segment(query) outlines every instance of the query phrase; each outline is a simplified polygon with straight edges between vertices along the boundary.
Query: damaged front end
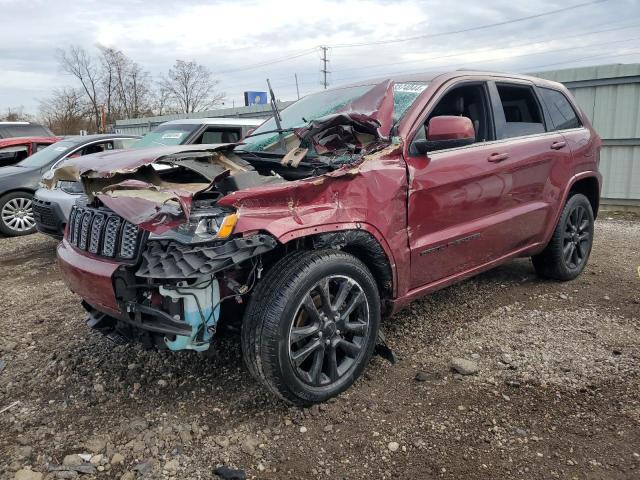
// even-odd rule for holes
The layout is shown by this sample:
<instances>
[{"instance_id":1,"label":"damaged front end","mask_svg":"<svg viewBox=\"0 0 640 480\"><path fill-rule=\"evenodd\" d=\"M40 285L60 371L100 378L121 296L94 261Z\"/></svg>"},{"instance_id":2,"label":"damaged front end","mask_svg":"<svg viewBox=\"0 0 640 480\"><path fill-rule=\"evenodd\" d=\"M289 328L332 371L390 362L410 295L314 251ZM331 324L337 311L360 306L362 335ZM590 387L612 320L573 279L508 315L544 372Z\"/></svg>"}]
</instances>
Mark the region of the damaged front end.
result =
<instances>
[{"instance_id":1,"label":"damaged front end","mask_svg":"<svg viewBox=\"0 0 640 480\"><path fill-rule=\"evenodd\" d=\"M393 83L388 81L365 89L328 111L304 120L303 126L259 133L240 144L200 145L155 148L106 153L72 161L54 171L43 183L52 188L60 181L81 181L86 196L73 208L58 254L64 275L71 289L82 297L89 314L89 325L102 331L115 340L136 339L151 347L200 351L208 349L226 307L229 319L241 317L245 298L260 279L262 271L290 249L299 248L290 241L292 231L342 223L360 228L363 219L385 224L380 233L389 235L391 247L406 245L405 227L399 218L387 219L380 206L404 208L406 179L398 144L392 141ZM315 245L334 245L317 248L370 248L365 231L357 235L317 238ZM393 277L382 248L376 240L374 256L381 274L381 290L391 292ZM373 160L384 160L381 168L360 167ZM363 175L365 180L352 184L350 179Z\"/></svg>"},{"instance_id":2,"label":"damaged front end","mask_svg":"<svg viewBox=\"0 0 640 480\"><path fill-rule=\"evenodd\" d=\"M82 266L67 273L66 278L72 289L82 296L90 315L89 324L105 333L112 339L135 339L149 346L179 350L188 349L200 351L208 349L219 319L222 300L234 298L238 300L250 289L261 269L261 255L275 248L278 243L273 236L262 233L234 234L238 216L234 208L217 206L217 201L241 185L268 185L285 181L276 176L262 177L250 165L229 151L232 145L196 149L183 147L178 153L168 149L145 153L144 160L130 152L111 157L110 169L105 168L105 159L66 164L46 182L52 186L59 180L81 181L86 194L71 211L62 247L84 255L86 262L102 262L115 268L111 275L113 297L104 302L83 284L93 279L77 274ZM68 262L60 262L64 271L70 269Z\"/></svg>"}]
</instances>

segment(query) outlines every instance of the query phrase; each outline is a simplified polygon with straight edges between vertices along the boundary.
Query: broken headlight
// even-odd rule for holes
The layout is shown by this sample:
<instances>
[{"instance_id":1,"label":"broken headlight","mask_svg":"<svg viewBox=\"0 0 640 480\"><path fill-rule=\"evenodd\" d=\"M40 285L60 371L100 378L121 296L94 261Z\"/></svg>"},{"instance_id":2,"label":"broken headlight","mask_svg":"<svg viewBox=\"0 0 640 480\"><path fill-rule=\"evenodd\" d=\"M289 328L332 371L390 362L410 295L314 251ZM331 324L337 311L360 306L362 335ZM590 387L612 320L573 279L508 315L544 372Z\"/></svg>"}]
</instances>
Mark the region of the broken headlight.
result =
<instances>
[{"instance_id":1,"label":"broken headlight","mask_svg":"<svg viewBox=\"0 0 640 480\"><path fill-rule=\"evenodd\" d=\"M227 239L233 231L238 219L238 215L233 212L225 211L221 209L212 209L214 210L197 211L193 212L188 220L184 223L176 227L161 234L150 234L149 240L155 240L170 239L186 244L207 242Z\"/></svg>"},{"instance_id":2,"label":"broken headlight","mask_svg":"<svg viewBox=\"0 0 640 480\"><path fill-rule=\"evenodd\" d=\"M66 193L75 195L84 193L83 192L82 184L80 182L72 181L59 181L57 184L57 188L61 189L62 191Z\"/></svg>"}]
</instances>

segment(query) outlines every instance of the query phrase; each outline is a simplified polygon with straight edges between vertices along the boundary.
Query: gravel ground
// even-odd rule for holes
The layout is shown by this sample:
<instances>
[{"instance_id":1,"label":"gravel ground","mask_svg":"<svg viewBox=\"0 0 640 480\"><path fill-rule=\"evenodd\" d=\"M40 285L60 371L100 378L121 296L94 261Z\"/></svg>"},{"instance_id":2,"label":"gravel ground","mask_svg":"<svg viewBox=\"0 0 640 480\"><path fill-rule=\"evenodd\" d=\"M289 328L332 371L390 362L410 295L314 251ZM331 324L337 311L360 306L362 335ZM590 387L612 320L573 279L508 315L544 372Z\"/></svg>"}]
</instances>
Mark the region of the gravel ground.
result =
<instances>
[{"instance_id":1,"label":"gravel ground","mask_svg":"<svg viewBox=\"0 0 640 480\"><path fill-rule=\"evenodd\" d=\"M211 479L217 465L243 469L249 478L470 478L547 478L616 479L640 477L640 221L629 214L606 214L596 224L596 242L589 266L578 280L562 284L537 280L529 260L518 260L416 302L383 325L387 341L400 359L394 366L376 356L358 384L335 400L309 409L289 408L262 391L242 365L237 334L228 332L218 339L214 353L150 353L134 346L116 346L84 325L79 300L65 288L55 263L55 242L40 235L0 240L0 332L0 478L27 480L63 478L168 478Z\"/></svg>"}]
</instances>

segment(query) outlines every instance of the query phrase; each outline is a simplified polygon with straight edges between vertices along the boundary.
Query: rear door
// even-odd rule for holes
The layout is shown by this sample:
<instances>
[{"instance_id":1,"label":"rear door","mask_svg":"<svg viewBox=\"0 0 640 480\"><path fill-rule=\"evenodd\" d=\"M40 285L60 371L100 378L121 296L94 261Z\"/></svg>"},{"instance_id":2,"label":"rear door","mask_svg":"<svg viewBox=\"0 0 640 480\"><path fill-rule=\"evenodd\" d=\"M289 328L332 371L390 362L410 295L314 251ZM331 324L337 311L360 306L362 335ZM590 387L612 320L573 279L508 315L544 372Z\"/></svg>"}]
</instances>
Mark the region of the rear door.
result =
<instances>
[{"instance_id":1,"label":"rear door","mask_svg":"<svg viewBox=\"0 0 640 480\"><path fill-rule=\"evenodd\" d=\"M493 102L496 121L496 131L498 140L495 145L496 152L505 156L504 160L496 164L496 174L509 179L510 186L503 201L506 216L504 221L495 226L494 235L499 241L504 255L544 240L545 228L553 218L557 201L561 193L561 185L555 175L559 168L567 168L571 161L571 152L564 137L555 131L550 124L543 105L538 96L536 87L527 81L491 81L489 85Z\"/></svg>"}]
</instances>

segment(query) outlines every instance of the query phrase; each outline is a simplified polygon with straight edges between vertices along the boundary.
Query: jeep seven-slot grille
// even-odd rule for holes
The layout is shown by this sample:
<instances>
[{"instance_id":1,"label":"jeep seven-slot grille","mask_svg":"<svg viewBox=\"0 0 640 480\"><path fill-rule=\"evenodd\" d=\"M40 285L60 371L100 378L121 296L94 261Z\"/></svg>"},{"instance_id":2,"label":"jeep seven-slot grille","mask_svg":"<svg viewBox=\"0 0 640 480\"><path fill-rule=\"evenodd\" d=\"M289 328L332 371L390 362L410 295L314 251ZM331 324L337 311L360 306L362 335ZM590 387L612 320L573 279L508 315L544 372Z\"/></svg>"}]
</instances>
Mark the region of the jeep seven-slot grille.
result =
<instances>
[{"instance_id":1,"label":"jeep seven-slot grille","mask_svg":"<svg viewBox=\"0 0 640 480\"><path fill-rule=\"evenodd\" d=\"M73 207L69 218L68 235L68 241L75 246L92 254L112 258L118 258L128 260L134 260L137 256L141 239L141 233L138 227L124 220L113 212L85 207Z\"/></svg>"}]
</instances>

